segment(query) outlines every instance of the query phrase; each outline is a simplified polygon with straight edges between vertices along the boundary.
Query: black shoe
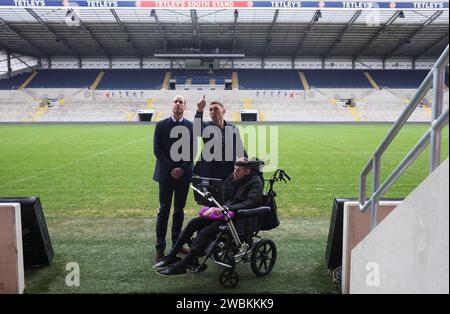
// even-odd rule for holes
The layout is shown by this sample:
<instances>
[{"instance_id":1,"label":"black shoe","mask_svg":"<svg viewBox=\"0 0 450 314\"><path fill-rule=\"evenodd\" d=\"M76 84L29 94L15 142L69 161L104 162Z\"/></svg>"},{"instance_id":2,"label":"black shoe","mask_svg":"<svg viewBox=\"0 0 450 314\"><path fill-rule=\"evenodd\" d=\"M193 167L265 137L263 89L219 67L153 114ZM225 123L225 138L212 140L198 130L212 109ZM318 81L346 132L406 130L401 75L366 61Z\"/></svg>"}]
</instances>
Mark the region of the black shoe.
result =
<instances>
[{"instance_id":1,"label":"black shoe","mask_svg":"<svg viewBox=\"0 0 450 314\"><path fill-rule=\"evenodd\" d=\"M177 257L173 257L169 255L164 257L163 256L162 260L154 265L153 268L162 269L167 267L177 262L181 261L181 258Z\"/></svg>"},{"instance_id":2,"label":"black shoe","mask_svg":"<svg viewBox=\"0 0 450 314\"><path fill-rule=\"evenodd\" d=\"M160 250L156 251L155 259L155 263L157 263L161 262L163 257L164 257L164 251L158 251Z\"/></svg>"},{"instance_id":3,"label":"black shoe","mask_svg":"<svg viewBox=\"0 0 450 314\"><path fill-rule=\"evenodd\" d=\"M181 266L178 262L170 267L168 267L164 269L158 271L158 274L166 276L179 275L186 274L187 272L186 266L182 265Z\"/></svg>"}]
</instances>

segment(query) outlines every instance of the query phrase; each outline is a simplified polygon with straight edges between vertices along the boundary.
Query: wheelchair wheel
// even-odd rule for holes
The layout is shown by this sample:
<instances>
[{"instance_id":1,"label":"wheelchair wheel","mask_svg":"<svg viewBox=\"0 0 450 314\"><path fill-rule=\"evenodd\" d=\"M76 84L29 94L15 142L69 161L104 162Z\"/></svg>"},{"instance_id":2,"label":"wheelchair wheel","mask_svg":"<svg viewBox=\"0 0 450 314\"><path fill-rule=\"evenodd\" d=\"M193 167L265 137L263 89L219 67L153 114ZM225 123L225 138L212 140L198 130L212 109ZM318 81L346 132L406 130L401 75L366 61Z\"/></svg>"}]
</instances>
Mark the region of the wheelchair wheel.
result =
<instances>
[{"instance_id":1,"label":"wheelchair wheel","mask_svg":"<svg viewBox=\"0 0 450 314\"><path fill-rule=\"evenodd\" d=\"M262 239L254 245L251 257L251 266L252 270L256 276L264 276L269 274L272 270L274 266L277 256L277 252L275 244L272 240L266 239Z\"/></svg>"},{"instance_id":2,"label":"wheelchair wheel","mask_svg":"<svg viewBox=\"0 0 450 314\"><path fill-rule=\"evenodd\" d=\"M239 277L237 273L234 269L224 269L221 273L219 277L219 281L222 287L227 288L232 288L236 287L239 281Z\"/></svg>"}]
</instances>

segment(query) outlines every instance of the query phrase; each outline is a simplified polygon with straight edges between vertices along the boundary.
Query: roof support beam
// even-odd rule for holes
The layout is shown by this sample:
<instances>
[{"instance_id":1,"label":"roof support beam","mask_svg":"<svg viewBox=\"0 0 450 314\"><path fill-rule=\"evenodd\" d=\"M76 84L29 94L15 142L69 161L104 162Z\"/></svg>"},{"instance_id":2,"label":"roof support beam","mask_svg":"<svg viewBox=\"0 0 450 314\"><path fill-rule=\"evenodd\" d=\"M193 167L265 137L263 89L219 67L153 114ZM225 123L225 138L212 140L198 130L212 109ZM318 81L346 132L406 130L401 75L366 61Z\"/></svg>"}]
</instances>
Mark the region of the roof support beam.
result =
<instances>
[{"instance_id":1,"label":"roof support beam","mask_svg":"<svg viewBox=\"0 0 450 314\"><path fill-rule=\"evenodd\" d=\"M18 60L28 68L32 70L36 69L34 68L26 62L25 61L20 58L22 57L20 57L14 53L10 52L10 56L11 55Z\"/></svg>"},{"instance_id":2,"label":"roof support beam","mask_svg":"<svg viewBox=\"0 0 450 314\"><path fill-rule=\"evenodd\" d=\"M397 45L397 46L393 48L384 55L386 59L391 57L395 55L395 54L403 45L408 44L409 44L414 37L429 26L430 25L444 12L442 11L436 11L433 15L428 18L425 22L418 27L417 27L415 31L404 40Z\"/></svg>"},{"instance_id":3,"label":"roof support beam","mask_svg":"<svg viewBox=\"0 0 450 314\"><path fill-rule=\"evenodd\" d=\"M237 40L238 26L238 22L239 13L237 9L235 9L234 14L234 23L233 40L233 46L232 51L235 52L236 52L237 44Z\"/></svg>"},{"instance_id":4,"label":"roof support beam","mask_svg":"<svg viewBox=\"0 0 450 314\"><path fill-rule=\"evenodd\" d=\"M316 10L309 24L308 28L304 31L304 35L301 39L297 46L293 55L292 58L295 59L299 52L302 51L304 41L305 41L308 35L312 30L315 24L319 19L321 16L321 12L320 10Z\"/></svg>"},{"instance_id":5,"label":"roof support beam","mask_svg":"<svg viewBox=\"0 0 450 314\"><path fill-rule=\"evenodd\" d=\"M342 39L346 33L350 30L353 25L357 20L361 14L363 12L360 10L358 10L352 17L345 27L343 31L341 32L333 43L324 55L326 56L330 54L335 48L340 42L341 44Z\"/></svg>"},{"instance_id":6,"label":"roof support beam","mask_svg":"<svg viewBox=\"0 0 450 314\"><path fill-rule=\"evenodd\" d=\"M8 79L11 78L12 69L11 66L11 57L10 53L7 53L7 77Z\"/></svg>"},{"instance_id":7,"label":"roof support beam","mask_svg":"<svg viewBox=\"0 0 450 314\"><path fill-rule=\"evenodd\" d=\"M142 54L140 50L134 42L130 36L128 31L126 27L120 19L115 10L114 9L110 9L111 12L122 31L124 32L127 38L127 42L131 44L131 45L135 51L140 56L138 57L142 56Z\"/></svg>"},{"instance_id":8,"label":"roof support beam","mask_svg":"<svg viewBox=\"0 0 450 314\"><path fill-rule=\"evenodd\" d=\"M48 58L48 53L40 48L36 46L27 39L21 34L10 26L9 26L7 22L5 21L0 17L0 25L2 25L7 28L10 32L12 32L18 37L24 41L28 43L27 44L39 53L39 54Z\"/></svg>"},{"instance_id":9,"label":"roof support beam","mask_svg":"<svg viewBox=\"0 0 450 314\"><path fill-rule=\"evenodd\" d=\"M35 69L26 62L21 59L21 57L20 57L13 52L2 46L0 46L0 50L4 51L7 55L7 68L12 70L11 67L11 56L12 56L18 60L26 66L32 70L34 70ZM30 56L38 59L39 62L40 57L32 56Z\"/></svg>"},{"instance_id":10,"label":"roof support beam","mask_svg":"<svg viewBox=\"0 0 450 314\"><path fill-rule=\"evenodd\" d=\"M400 10L397 10L391 17L381 29L369 39L369 41L365 43L362 47L353 57L357 58L366 52L373 43L377 40L379 36L387 31L399 16L401 12Z\"/></svg>"},{"instance_id":11,"label":"roof support beam","mask_svg":"<svg viewBox=\"0 0 450 314\"><path fill-rule=\"evenodd\" d=\"M76 17L77 21L82 29L89 34L89 35L96 43L107 57L110 58L111 56L111 55L103 45L93 33L89 28L76 14L72 9L73 16Z\"/></svg>"},{"instance_id":12,"label":"roof support beam","mask_svg":"<svg viewBox=\"0 0 450 314\"><path fill-rule=\"evenodd\" d=\"M269 31L264 48L264 49L262 57L263 62L265 58L267 53L267 49L271 42L272 41L273 31L277 22L277 21L279 14L279 10L277 9L274 14L271 25Z\"/></svg>"},{"instance_id":13,"label":"roof support beam","mask_svg":"<svg viewBox=\"0 0 450 314\"><path fill-rule=\"evenodd\" d=\"M61 42L72 52L74 56L79 57L79 53L76 52L76 51L69 43L62 39L60 37L57 33L47 26L47 24L30 8L26 8L26 11L35 18L44 29L48 32L52 34L55 38L56 42Z\"/></svg>"},{"instance_id":14,"label":"roof support beam","mask_svg":"<svg viewBox=\"0 0 450 314\"><path fill-rule=\"evenodd\" d=\"M1 50L6 53L8 54L9 52L10 54L9 49L6 48L1 45L0 46L0 50Z\"/></svg>"},{"instance_id":15,"label":"roof support beam","mask_svg":"<svg viewBox=\"0 0 450 314\"><path fill-rule=\"evenodd\" d=\"M153 9L150 14L155 20L159 29L159 31L162 36L163 44L163 51L166 52L167 52L167 43L166 34L164 29L160 21L155 9Z\"/></svg>"},{"instance_id":16,"label":"roof support beam","mask_svg":"<svg viewBox=\"0 0 450 314\"><path fill-rule=\"evenodd\" d=\"M191 9L190 12L191 20L194 36L193 35L194 44L195 46L198 42L198 49L200 49L201 45L200 33L199 28L197 12L195 9Z\"/></svg>"},{"instance_id":17,"label":"roof support beam","mask_svg":"<svg viewBox=\"0 0 450 314\"><path fill-rule=\"evenodd\" d=\"M426 55L430 52L444 43L446 43L448 44L449 39L449 35L447 32L445 35L440 38L432 44L414 56L414 59L418 59L425 55Z\"/></svg>"},{"instance_id":18,"label":"roof support beam","mask_svg":"<svg viewBox=\"0 0 450 314\"><path fill-rule=\"evenodd\" d=\"M4 43L0 41L0 50L4 51L6 53L10 53L12 55L15 53L19 53L20 55L20 52L14 51L10 49L5 47ZM40 57L34 54L28 54L26 55L31 57L38 58Z\"/></svg>"}]
</instances>

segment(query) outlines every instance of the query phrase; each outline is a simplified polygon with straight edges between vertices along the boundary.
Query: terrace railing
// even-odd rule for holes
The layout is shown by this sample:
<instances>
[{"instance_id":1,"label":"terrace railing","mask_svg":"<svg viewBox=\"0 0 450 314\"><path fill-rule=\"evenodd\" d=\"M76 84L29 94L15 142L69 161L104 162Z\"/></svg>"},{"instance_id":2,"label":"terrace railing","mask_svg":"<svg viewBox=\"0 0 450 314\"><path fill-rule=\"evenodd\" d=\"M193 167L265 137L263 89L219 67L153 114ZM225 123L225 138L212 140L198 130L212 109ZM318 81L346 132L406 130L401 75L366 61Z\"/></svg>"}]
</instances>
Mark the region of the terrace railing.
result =
<instances>
[{"instance_id":1,"label":"terrace railing","mask_svg":"<svg viewBox=\"0 0 450 314\"><path fill-rule=\"evenodd\" d=\"M377 224L377 215L379 200L416 159L426 147L430 144L429 172L431 173L440 163L441 153L441 131L444 126L448 124L449 114L448 108L443 113L443 103L445 79L445 70L449 62L449 47L447 46L445 50L423 81L415 95L385 137L365 166L361 172L359 183L359 196L360 210L364 212L371 209L371 228L373 229ZM383 183L381 183L381 159L383 154L417 107L431 88L433 89L432 112L431 126L425 133L418 142L391 173ZM368 200L366 198L366 190L367 176L372 169L372 194Z\"/></svg>"}]
</instances>

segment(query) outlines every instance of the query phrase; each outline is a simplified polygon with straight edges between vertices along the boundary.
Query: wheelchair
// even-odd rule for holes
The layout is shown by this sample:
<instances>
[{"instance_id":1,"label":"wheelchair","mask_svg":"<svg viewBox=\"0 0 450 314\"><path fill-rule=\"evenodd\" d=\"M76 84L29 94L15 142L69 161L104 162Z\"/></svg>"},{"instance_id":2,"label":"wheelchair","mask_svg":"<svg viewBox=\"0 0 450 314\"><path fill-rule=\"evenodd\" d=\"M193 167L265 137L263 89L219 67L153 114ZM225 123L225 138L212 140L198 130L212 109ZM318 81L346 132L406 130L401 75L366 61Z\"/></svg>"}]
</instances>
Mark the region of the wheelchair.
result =
<instances>
[{"instance_id":1,"label":"wheelchair","mask_svg":"<svg viewBox=\"0 0 450 314\"><path fill-rule=\"evenodd\" d=\"M282 181L287 182L286 179L291 180L284 170L278 168L269 179L265 179L260 175L264 182L268 182L268 187L263 195L263 206L251 209L239 209L233 219L229 218L227 209L217 202L210 192L206 191L202 191L191 185L195 193L199 193L206 200L213 203L219 208L225 216L225 224L219 227L219 232L206 251L201 258L203 260L195 266L191 267L190 271L194 273L200 273L206 270L207 266L206 262L210 259L216 264L224 267L219 276L219 282L222 287L227 288L235 288L239 282L239 276L235 269L239 263L249 263L254 274L259 277L269 275L275 266L277 255L277 249L276 245L272 240L260 237L258 234L261 230L270 230L275 228L280 224L277 216L276 197L276 193L273 189L275 182Z\"/></svg>"}]
</instances>

